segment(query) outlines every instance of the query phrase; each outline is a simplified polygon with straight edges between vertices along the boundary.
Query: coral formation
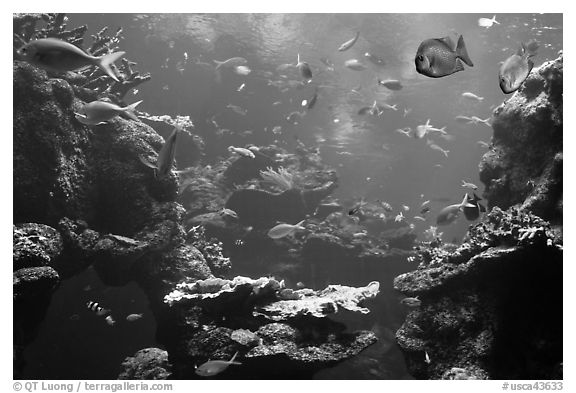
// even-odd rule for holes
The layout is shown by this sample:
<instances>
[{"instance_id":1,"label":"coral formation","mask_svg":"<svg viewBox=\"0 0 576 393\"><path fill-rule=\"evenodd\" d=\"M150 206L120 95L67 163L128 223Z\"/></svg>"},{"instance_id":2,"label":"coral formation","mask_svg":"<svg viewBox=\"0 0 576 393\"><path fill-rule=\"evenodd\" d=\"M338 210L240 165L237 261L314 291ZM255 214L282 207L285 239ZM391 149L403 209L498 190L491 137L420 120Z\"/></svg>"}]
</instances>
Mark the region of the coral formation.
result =
<instances>
[{"instance_id":1,"label":"coral formation","mask_svg":"<svg viewBox=\"0 0 576 393\"><path fill-rule=\"evenodd\" d=\"M133 357L127 357L122 364L123 370L118 377L119 380L163 380L168 379L171 375L171 366L168 361L168 352L157 348L146 348L138 351L136 353Z\"/></svg>"}]
</instances>

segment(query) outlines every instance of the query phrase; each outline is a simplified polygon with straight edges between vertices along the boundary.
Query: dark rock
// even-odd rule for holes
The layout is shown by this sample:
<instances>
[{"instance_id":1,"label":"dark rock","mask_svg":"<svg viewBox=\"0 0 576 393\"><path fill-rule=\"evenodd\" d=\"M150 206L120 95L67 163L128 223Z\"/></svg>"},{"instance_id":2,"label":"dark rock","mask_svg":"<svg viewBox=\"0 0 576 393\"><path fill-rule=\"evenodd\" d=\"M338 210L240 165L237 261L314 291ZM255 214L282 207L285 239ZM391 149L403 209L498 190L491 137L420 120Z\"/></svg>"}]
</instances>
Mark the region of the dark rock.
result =
<instances>
[{"instance_id":1,"label":"dark rock","mask_svg":"<svg viewBox=\"0 0 576 393\"><path fill-rule=\"evenodd\" d=\"M168 360L168 352L157 348L147 348L140 350L132 357L127 357L122 364L123 370L118 377L119 380L167 380L171 375L171 366Z\"/></svg>"},{"instance_id":2,"label":"dark rock","mask_svg":"<svg viewBox=\"0 0 576 393\"><path fill-rule=\"evenodd\" d=\"M15 302L32 302L36 300L49 298L52 292L56 287L60 280L57 272L52 268L48 266L24 268L18 270L13 273L13 297Z\"/></svg>"},{"instance_id":3,"label":"dark rock","mask_svg":"<svg viewBox=\"0 0 576 393\"><path fill-rule=\"evenodd\" d=\"M256 151L254 152L255 158L244 157L240 157L233 161L224 172L223 177L224 183L229 187L233 187L234 184L240 185L251 179L260 178L260 171L265 170L269 167L275 168L278 166L273 159L264 153Z\"/></svg>"},{"instance_id":4,"label":"dark rock","mask_svg":"<svg viewBox=\"0 0 576 393\"><path fill-rule=\"evenodd\" d=\"M432 258L424 258L418 270L397 276L393 286L408 296L418 296L422 304L409 313L403 326L397 333L398 342L405 355L408 368L415 377L425 379L448 378L446 372L456 365L466 365L466 373L470 378L493 379L552 379L562 359L562 253L561 241L548 223L529 213L513 208L505 212L495 207L482 221L471 228L465 241L455 252L436 252ZM424 350L431 358L431 364L424 363Z\"/></svg>"},{"instance_id":5,"label":"dark rock","mask_svg":"<svg viewBox=\"0 0 576 393\"><path fill-rule=\"evenodd\" d=\"M505 209L515 204L524 203L524 208L552 222L562 222L562 132L563 128L562 119L563 107L562 102L563 56L555 60L547 62L533 70L520 89L502 105L495 109L492 124L494 132L491 148L484 156L480 164L480 179L486 186L484 194L490 208L496 206Z\"/></svg>"},{"instance_id":6,"label":"dark rock","mask_svg":"<svg viewBox=\"0 0 576 393\"><path fill-rule=\"evenodd\" d=\"M26 224L13 225L13 271L23 268L31 267L50 266L55 267L62 253L63 247L63 242L61 236L54 228L41 224L28 223Z\"/></svg>"}]
</instances>

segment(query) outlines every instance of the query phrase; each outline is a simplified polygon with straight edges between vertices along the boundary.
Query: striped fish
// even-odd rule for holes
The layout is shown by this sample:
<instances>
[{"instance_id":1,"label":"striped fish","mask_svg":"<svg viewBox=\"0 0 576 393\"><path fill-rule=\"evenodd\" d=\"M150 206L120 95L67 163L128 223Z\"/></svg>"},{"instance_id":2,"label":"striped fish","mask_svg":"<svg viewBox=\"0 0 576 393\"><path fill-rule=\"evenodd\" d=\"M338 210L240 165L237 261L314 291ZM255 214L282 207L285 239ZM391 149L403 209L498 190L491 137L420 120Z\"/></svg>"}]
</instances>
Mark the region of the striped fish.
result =
<instances>
[{"instance_id":1,"label":"striped fish","mask_svg":"<svg viewBox=\"0 0 576 393\"><path fill-rule=\"evenodd\" d=\"M98 302L90 301L86 302L86 307L92 311L96 313L96 315L100 316L104 316L110 312L111 311L100 306Z\"/></svg>"}]
</instances>

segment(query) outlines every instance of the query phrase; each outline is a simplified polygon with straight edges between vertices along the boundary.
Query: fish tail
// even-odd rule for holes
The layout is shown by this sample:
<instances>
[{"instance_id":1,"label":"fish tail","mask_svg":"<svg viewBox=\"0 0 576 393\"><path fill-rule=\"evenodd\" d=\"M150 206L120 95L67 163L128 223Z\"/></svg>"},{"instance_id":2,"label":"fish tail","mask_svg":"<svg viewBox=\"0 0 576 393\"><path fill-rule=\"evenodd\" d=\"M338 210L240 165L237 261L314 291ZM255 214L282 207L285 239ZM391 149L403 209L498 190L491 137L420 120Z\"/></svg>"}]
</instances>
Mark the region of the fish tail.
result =
<instances>
[{"instance_id":1,"label":"fish tail","mask_svg":"<svg viewBox=\"0 0 576 393\"><path fill-rule=\"evenodd\" d=\"M496 15L494 15L492 19L492 22L498 24L500 24L500 22L496 21Z\"/></svg>"},{"instance_id":2,"label":"fish tail","mask_svg":"<svg viewBox=\"0 0 576 393\"><path fill-rule=\"evenodd\" d=\"M468 66L472 67L474 65L473 64L467 52L467 51L464 40L462 35L460 35L456 48L456 52L457 56L465 62Z\"/></svg>"},{"instance_id":3,"label":"fish tail","mask_svg":"<svg viewBox=\"0 0 576 393\"><path fill-rule=\"evenodd\" d=\"M139 121L139 119L134 113L134 109L144 100L141 100L134 103L127 106L127 107L121 109L126 113L126 115L129 117L133 120L138 121Z\"/></svg>"},{"instance_id":4,"label":"fish tail","mask_svg":"<svg viewBox=\"0 0 576 393\"><path fill-rule=\"evenodd\" d=\"M97 65L108 75L117 82L119 82L119 80L112 69L111 64L120 59L125 53L124 51L120 51L114 53L108 54L97 58Z\"/></svg>"}]
</instances>

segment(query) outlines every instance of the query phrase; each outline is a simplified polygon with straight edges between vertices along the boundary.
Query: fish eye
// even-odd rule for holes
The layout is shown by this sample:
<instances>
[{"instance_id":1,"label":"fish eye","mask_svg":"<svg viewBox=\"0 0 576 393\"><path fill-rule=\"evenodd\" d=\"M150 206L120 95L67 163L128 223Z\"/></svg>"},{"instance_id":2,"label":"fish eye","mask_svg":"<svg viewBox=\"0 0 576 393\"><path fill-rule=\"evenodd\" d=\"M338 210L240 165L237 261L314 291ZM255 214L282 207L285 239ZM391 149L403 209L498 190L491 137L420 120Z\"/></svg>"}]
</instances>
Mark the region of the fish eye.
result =
<instances>
[{"instance_id":1,"label":"fish eye","mask_svg":"<svg viewBox=\"0 0 576 393\"><path fill-rule=\"evenodd\" d=\"M417 57L418 61L422 62L424 59L423 55L418 55Z\"/></svg>"}]
</instances>

